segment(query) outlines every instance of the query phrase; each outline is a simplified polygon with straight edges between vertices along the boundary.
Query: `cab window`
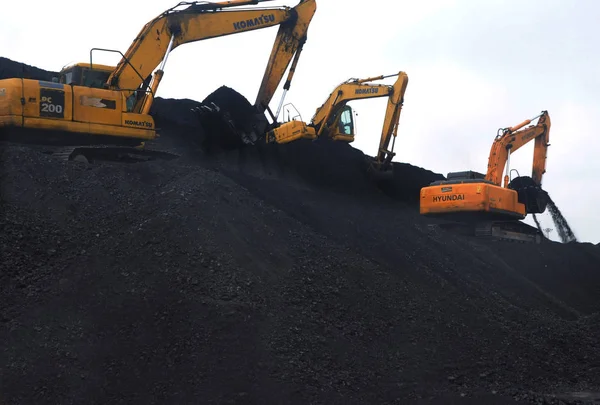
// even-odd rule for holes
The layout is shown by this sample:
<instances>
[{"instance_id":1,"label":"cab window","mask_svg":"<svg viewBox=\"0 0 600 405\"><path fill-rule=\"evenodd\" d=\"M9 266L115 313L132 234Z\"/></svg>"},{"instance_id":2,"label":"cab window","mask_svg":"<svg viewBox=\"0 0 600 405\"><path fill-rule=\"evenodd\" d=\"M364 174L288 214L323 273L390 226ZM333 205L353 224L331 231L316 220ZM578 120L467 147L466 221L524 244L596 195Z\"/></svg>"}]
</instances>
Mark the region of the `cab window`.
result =
<instances>
[{"instance_id":1,"label":"cab window","mask_svg":"<svg viewBox=\"0 0 600 405\"><path fill-rule=\"evenodd\" d=\"M70 85L83 86L97 88L103 88L110 74L109 72L98 71L87 68L83 68L79 66L75 66L63 72L60 76L60 83Z\"/></svg>"},{"instance_id":2,"label":"cab window","mask_svg":"<svg viewBox=\"0 0 600 405\"><path fill-rule=\"evenodd\" d=\"M76 85L78 80L77 79L77 75L78 71L76 71L76 68L71 68L68 70L64 71L60 74L59 81L60 83L69 85L73 84Z\"/></svg>"},{"instance_id":3,"label":"cab window","mask_svg":"<svg viewBox=\"0 0 600 405\"><path fill-rule=\"evenodd\" d=\"M340 114L339 123L339 130L342 134L347 135L353 135L352 109L347 105Z\"/></svg>"},{"instance_id":4,"label":"cab window","mask_svg":"<svg viewBox=\"0 0 600 405\"><path fill-rule=\"evenodd\" d=\"M97 71L92 70L85 68L83 70L82 85L88 87L99 88L103 88L104 82L105 84L110 74L109 72Z\"/></svg>"},{"instance_id":5,"label":"cab window","mask_svg":"<svg viewBox=\"0 0 600 405\"><path fill-rule=\"evenodd\" d=\"M69 84L71 84L73 81L73 72L71 71L67 72L66 72L64 76L64 83Z\"/></svg>"}]
</instances>

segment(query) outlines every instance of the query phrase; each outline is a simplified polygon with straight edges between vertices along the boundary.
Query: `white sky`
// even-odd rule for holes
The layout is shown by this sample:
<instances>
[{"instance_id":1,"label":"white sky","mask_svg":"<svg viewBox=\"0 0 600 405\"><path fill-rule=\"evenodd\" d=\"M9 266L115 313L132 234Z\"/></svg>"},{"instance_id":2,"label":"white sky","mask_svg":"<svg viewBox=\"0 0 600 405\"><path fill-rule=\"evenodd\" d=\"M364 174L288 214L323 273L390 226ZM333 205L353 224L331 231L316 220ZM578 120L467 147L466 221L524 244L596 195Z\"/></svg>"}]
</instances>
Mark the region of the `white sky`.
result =
<instances>
[{"instance_id":1,"label":"white sky","mask_svg":"<svg viewBox=\"0 0 600 405\"><path fill-rule=\"evenodd\" d=\"M444 0L415 1L394 0L318 0L316 13L309 30L308 39L286 102L292 102L305 120L309 120L337 84L351 77L361 78L404 71L410 76L396 144L397 160L445 174L450 171L473 170L485 173L490 146L498 128L514 125L547 109L552 121L547 167L543 183L569 222L580 241L600 243L600 213L595 207L600 196L596 174L600 173L600 142L593 128L594 120L600 111L600 77L597 73L600 60L597 44L600 37L600 3L594 0ZM97 47L126 50L145 23L177 2L156 0L84 2L75 0L34 1L5 3L0 18L0 55L45 69L56 70L69 63L89 60L89 48ZM201 100L222 84L233 87L253 103L277 29L273 27L239 35L234 35L180 46L169 57L164 78L158 92L161 97ZM376 152L382 125L386 99L351 102L358 114L358 137L353 145L371 155ZM513 155L511 166L523 175L531 175L532 143ZM95 53L94 61L116 65L116 57ZM295 6L296 0L266 2L264 7ZM281 94L281 85L270 107L275 111ZM553 227L547 213L541 217L542 225Z\"/></svg>"}]
</instances>

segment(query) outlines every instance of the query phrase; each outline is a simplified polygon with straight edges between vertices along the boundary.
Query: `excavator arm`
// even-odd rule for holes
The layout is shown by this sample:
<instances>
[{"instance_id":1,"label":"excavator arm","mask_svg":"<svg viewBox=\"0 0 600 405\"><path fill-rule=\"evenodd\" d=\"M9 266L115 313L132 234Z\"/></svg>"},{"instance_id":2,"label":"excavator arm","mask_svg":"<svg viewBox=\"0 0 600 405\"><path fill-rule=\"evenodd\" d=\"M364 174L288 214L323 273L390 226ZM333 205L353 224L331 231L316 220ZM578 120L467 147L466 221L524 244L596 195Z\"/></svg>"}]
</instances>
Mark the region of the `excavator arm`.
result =
<instances>
[{"instance_id":1,"label":"excavator arm","mask_svg":"<svg viewBox=\"0 0 600 405\"><path fill-rule=\"evenodd\" d=\"M541 185L542 177L545 172L547 152L549 144L549 134L551 123L550 118L547 111L543 111L540 115L524 121L517 126L500 129L498 134L491 148L488 163L488 167L486 179L497 185L501 185L502 177L505 167L508 168L504 177L504 187L508 187L509 177L509 171L510 155L529 142L535 139L534 148L534 155L532 171L532 178L536 185ZM523 128L537 118L539 118L538 124Z\"/></svg>"},{"instance_id":2,"label":"excavator arm","mask_svg":"<svg viewBox=\"0 0 600 405\"><path fill-rule=\"evenodd\" d=\"M256 30L279 25L280 27L256 102L263 106L268 105L290 62L305 40L309 23L316 10L316 0L302 0L295 8L283 7L278 8L228 9L270 0L236 0L224 2L212 3L201 2L181 3L166 11L145 25L142 29L107 80L107 88L122 90L126 98L137 92L140 86L148 86L155 92L163 73L164 65L170 52L180 45L201 40ZM150 108L151 101L143 97L136 102L133 112L147 112ZM162 63L151 84L147 83L158 63Z\"/></svg>"},{"instance_id":3,"label":"excavator arm","mask_svg":"<svg viewBox=\"0 0 600 405\"><path fill-rule=\"evenodd\" d=\"M280 105L282 104L286 93L289 89L304 45L307 39L307 33L309 25L316 10L316 4L314 0L304 0L293 9L295 15L281 24L268 62L263 77L263 79L256 98L255 105L259 113L266 111L282 78L293 57L293 61L284 86L284 97L282 97ZM275 117L271 115L275 122Z\"/></svg>"},{"instance_id":4,"label":"excavator arm","mask_svg":"<svg viewBox=\"0 0 600 405\"><path fill-rule=\"evenodd\" d=\"M400 72L397 80L393 86L391 94L388 101L378 152L375 160L375 164L379 170L386 170L395 155L393 151L397 134L401 110L403 105L404 97L408 83L408 77L404 72ZM393 140L391 149L389 149L389 143Z\"/></svg>"}]
</instances>

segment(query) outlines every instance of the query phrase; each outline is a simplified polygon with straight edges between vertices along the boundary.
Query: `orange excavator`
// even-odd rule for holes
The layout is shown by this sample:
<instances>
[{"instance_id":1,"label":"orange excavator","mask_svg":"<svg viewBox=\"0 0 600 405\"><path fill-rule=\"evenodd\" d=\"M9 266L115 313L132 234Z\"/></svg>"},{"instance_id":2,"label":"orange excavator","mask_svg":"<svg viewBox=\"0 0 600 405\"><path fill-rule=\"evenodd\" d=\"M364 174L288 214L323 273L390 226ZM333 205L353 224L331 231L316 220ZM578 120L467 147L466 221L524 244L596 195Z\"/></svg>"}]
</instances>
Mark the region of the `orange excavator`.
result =
<instances>
[{"instance_id":1,"label":"orange excavator","mask_svg":"<svg viewBox=\"0 0 600 405\"><path fill-rule=\"evenodd\" d=\"M551 121L547 111L543 111L540 115L512 127L500 129L491 147L486 175L471 171L449 173L446 180L435 182L421 190L420 211L421 215L452 221L441 226L469 234L516 241L540 243L542 235L540 231L520 221L530 214L544 213L548 202L548 197L541 187L542 177L546 170L546 161ZM534 139L534 157L531 177L518 175L510 181L510 155ZM537 124L526 126L538 118Z\"/></svg>"}]
</instances>

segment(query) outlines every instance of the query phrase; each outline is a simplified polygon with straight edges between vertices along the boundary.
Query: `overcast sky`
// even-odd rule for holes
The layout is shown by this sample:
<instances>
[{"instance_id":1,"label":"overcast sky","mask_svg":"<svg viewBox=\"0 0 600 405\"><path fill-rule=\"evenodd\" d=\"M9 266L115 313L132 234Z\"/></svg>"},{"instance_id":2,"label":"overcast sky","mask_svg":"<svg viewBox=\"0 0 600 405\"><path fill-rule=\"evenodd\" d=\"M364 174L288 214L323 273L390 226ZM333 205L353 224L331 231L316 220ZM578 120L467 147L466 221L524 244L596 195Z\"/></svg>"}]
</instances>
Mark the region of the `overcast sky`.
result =
<instances>
[{"instance_id":1,"label":"overcast sky","mask_svg":"<svg viewBox=\"0 0 600 405\"><path fill-rule=\"evenodd\" d=\"M473 170L485 173L489 151L498 128L512 126L547 109L552 121L546 173L542 183L567 218L580 241L600 243L600 213L596 207L599 199L600 143L594 124L600 110L600 88L598 40L600 36L600 2L592 0L434 0L422 1L384 0L317 0L317 9L294 81L286 99L308 120L337 84L351 77L361 78L404 71L410 76L396 144L396 161L409 163L446 175L448 171ZM76 0L5 2L0 18L0 56L56 71L70 62L89 61L89 48L98 47L126 50L144 24L177 2L165 0L83 2ZM171 53L158 96L201 100L222 84L235 88L253 103L277 29L271 28L184 45ZM371 155L375 154L380 136L386 100L379 99L351 102L358 114L358 136L354 146ZM512 156L511 166L522 175L531 175L532 143ZM100 63L117 64L116 57L99 54L93 59ZM266 2L267 7L295 6L296 0ZM543 225L553 227L548 214L540 216ZM281 86L270 107L275 111L281 94Z\"/></svg>"}]
</instances>

